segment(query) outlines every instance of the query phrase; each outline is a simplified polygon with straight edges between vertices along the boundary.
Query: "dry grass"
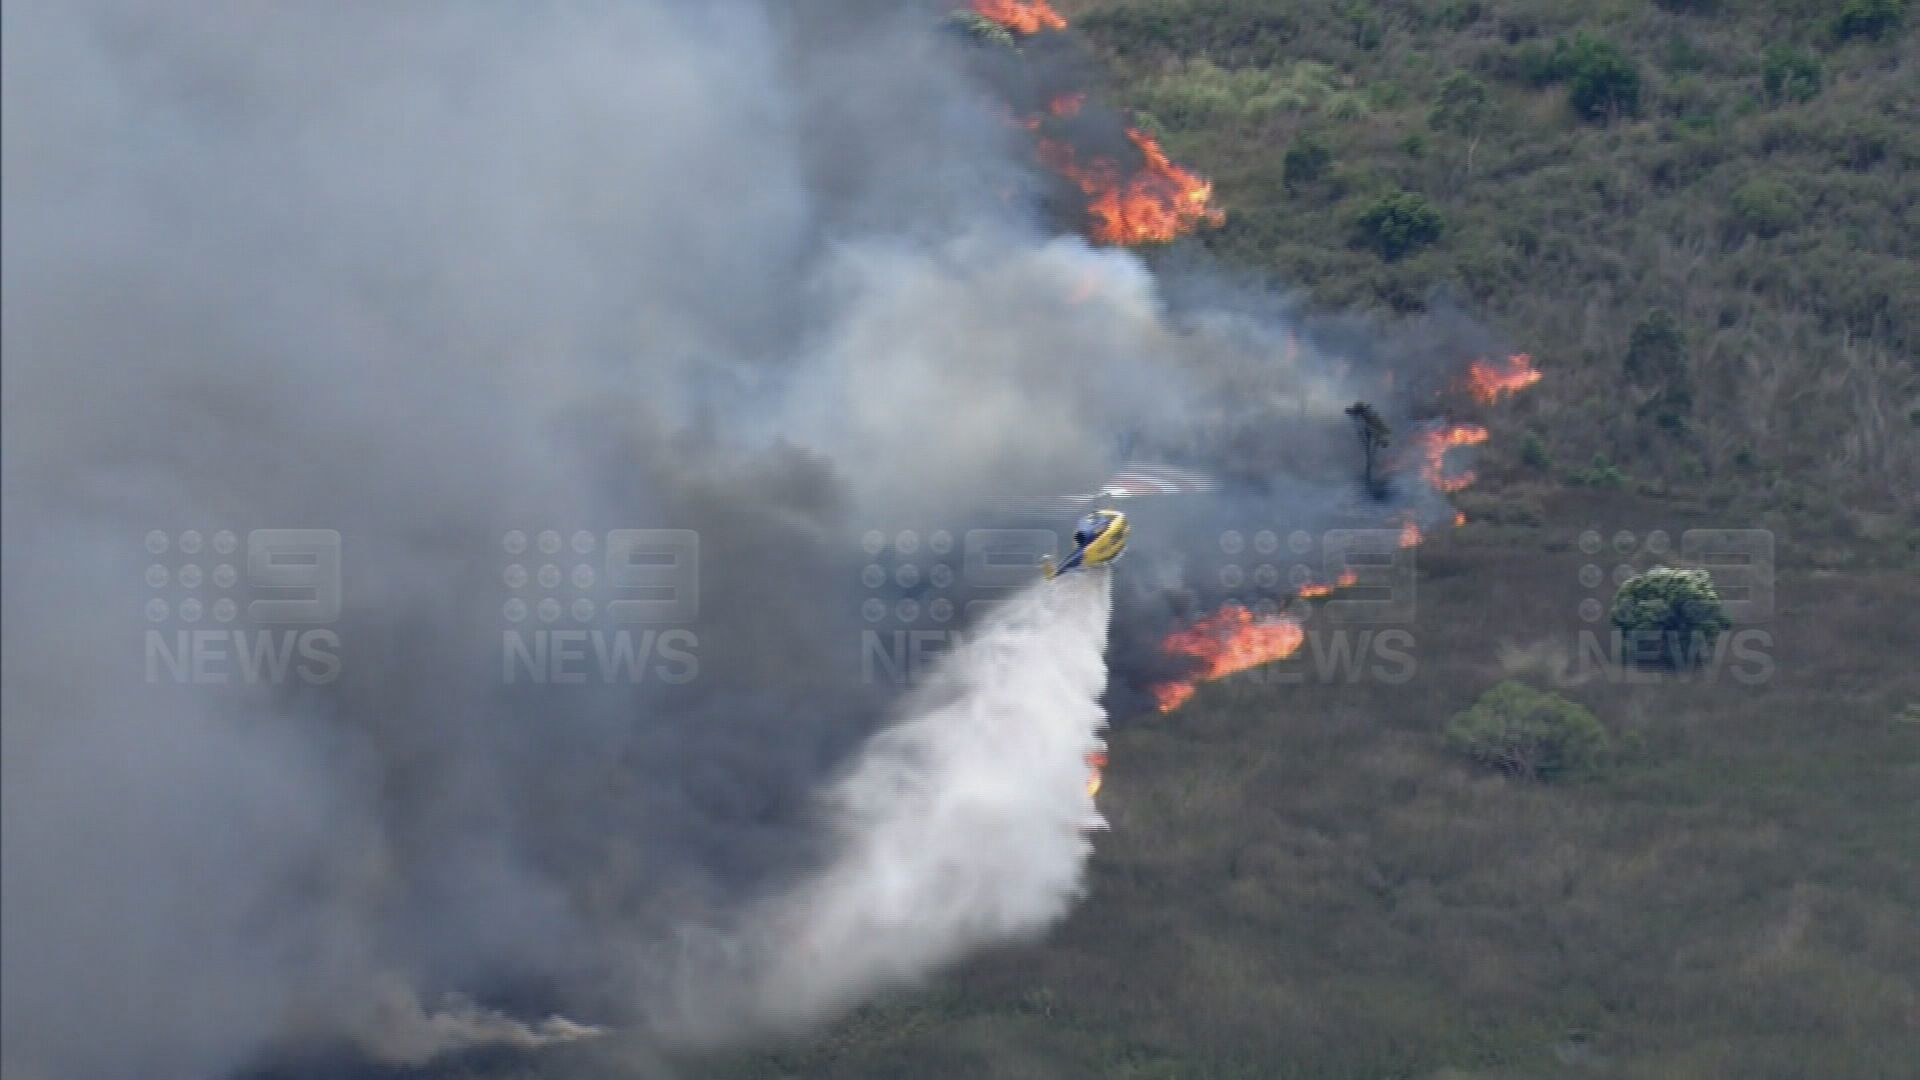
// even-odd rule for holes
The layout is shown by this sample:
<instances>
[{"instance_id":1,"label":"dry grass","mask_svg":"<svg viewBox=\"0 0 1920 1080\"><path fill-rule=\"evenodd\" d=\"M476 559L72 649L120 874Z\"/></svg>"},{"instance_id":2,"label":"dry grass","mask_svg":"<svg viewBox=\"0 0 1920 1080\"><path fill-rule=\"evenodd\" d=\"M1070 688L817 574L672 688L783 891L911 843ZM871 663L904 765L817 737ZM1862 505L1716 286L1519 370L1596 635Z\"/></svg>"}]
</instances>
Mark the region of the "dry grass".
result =
<instances>
[{"instance_id":1,"label":"dry grass","mask_svg":"<svg viewBox=\"0 0 1920 1080\"><path fill-rule=\"evenodd\" d=\"M1548 787L1481 773L1445 754L1438 733L1445 718L1513 669L1515 655L1550 655L1578 632L1581 510L1656 517L1672 510L1621 496L1608 505L1548 505L1551 516L1580 527L1539 530L1530 551L1493 531L1460 530L1425 550L1415 679L1406 685L1277 683L1269 671L1206 687L1181 713L1121 723L1103 801L1116 829L1100 839L1090 898L1049 943L978 959L927 996L881 1008L859 1023L915 1017L916 1076L966 1043L968 1075L1023 1075L1037 1061L1054 1075L1382 1077L1588 1075L1597 1062L1619 1076L1895 1076L1920 1054L1920 881L1920 728L1897 719L1906 701L1920 699L1920 677L1897 642L1920 640L1920 582L1901 574L1829 577L1789 568L1781 586L1772 678L1758 685L1598 673L1562 691L1590 706L1629 749L1593 782ZM888 1076L900 1046L880 1037L726 1065L721 1076ZM972 1035L988 1017L1009 1017L990 1046Z\"/></svg>"}]
</instances>

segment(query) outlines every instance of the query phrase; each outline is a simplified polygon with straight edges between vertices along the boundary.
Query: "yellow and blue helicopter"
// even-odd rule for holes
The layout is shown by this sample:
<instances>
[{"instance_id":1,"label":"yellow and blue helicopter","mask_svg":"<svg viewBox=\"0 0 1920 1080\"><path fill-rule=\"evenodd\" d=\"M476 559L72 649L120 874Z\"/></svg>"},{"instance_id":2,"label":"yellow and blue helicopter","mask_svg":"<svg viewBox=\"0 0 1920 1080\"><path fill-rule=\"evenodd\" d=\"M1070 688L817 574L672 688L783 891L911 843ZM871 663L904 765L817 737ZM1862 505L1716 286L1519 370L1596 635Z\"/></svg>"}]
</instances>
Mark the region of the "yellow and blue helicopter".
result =
<instances>
[{"instance_id":1,"label":"yellow and blue helicopter","mask_svg":"<svg viewBox=\"0 0 1920 1080\"><path fill-rule=\"evenodd\" d=\"M1108 565L1124 552L1130 529L1125 514L1114 509L1098 509L1081 518L1073 535L1075 550L1056 566L1050 555L1042 560L1042 567L1048 579L1075 570Z\"/></svg>"}]
</instances>

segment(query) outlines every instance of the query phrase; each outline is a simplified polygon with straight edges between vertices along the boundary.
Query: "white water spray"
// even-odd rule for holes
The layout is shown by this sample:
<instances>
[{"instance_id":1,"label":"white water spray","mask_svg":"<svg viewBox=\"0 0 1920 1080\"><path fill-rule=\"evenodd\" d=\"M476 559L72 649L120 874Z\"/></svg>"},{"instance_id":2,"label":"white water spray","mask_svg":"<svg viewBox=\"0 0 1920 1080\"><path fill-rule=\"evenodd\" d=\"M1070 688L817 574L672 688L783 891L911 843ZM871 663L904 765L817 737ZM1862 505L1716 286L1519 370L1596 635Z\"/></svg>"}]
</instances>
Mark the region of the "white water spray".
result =
<instances>
[{"instance_id":1,"label":"white water spray","mask_svg":"<svg viewBox=\"0 0 1920 1080\"><path fill-rule=\"evenodd\" d=\"M785 1028L802 1025L887 987L918 979L978 946L1032 938L1062 916L1081 891L1089 828L1100 823L1087 788L1087 758L1107 720L1099 702L1107 677L1104 655L1111 607L1111 572L1097 569L1037 583L1009 599L939 664L930 682L906 699L900 723L875 737L830 791L843 837L841 853L819 876L774 904L762 929L775 941L756 997L766 1019Z\"/></svg>"}]
</instances>

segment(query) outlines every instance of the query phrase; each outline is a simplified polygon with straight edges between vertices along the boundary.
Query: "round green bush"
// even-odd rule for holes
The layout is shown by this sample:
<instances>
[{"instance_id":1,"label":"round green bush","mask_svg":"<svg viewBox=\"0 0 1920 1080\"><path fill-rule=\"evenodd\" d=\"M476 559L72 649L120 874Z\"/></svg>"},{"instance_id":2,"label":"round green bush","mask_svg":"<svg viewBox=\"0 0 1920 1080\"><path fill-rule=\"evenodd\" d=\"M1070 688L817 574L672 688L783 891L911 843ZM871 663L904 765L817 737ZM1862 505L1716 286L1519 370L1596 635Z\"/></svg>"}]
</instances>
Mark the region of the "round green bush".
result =
<instances>
[{"instance_id":1,"label":"round green bush","mask_svg":"<svg viewBox=\"0 0 1920 1080\"><path fill-rule=\"evenodd\" d=\"M1391 261L1437 241L1444 231L1444 222L1439 213L1420 195L1409 192L1398 192L1381 196L1357 216L1355 226L1361 241Z\"/></svg>"},{"instance_id":2,"label":"round green bush","mask_svg":"<svg viewBox=\"0 0 1920 1080\"><path fill-rule=\"evenodd\" d=\"M1621 635L1622 659L1678 667L1696 664L1710 653L1720 634L1731 625L1707 571L1661 566L1631 578L1620 587L1612 604L1611 621Z\"/></svg>"},{"instance_id":3,"label":"round green bush","mask_svg":"<svg viewBox=\"0 0 1920 1080\"><path fill-rule=\"evenodd\" d=\"M1483 764L1517 776L1545 781L1594 769L1607 749L1608 739L1605 729L1585 706L1510 679L1487 690L1472 707L1456 715L1446 727L1448 745Z\"/></svg>"}]
</instances>

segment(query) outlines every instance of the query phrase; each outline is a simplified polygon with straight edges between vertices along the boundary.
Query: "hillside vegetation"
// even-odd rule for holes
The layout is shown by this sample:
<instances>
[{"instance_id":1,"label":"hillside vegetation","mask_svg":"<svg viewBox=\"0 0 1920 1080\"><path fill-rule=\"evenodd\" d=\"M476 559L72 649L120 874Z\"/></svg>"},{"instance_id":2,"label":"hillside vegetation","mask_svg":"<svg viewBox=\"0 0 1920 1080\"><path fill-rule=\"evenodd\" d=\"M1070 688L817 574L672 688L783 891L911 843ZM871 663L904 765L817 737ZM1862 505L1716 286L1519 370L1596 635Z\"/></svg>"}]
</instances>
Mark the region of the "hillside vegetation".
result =
<instances>
[{"instance_id":1,"label":"hillside vegetation","mask_svg":"<svg viewBox=\"0 0 1920 1080\"><path fill-rule=\"evenodd\" d=\"M810 1077L1422 1078L1911 1078L1920 1056L1920 553L1920 11L1901 0L1054 0L1100 61L1110 96L1216 187L1227 221L1189 241L1332 310L1460 307L1536 358L1548 378L1499 413L1460 527L1423 545L1413 682L1319 674L1294 660L1208 685L1175 714L1116 718L1088 898L1047 941L978 957L925 990L892 996L794 1044L677 1063L678 1074L739 1080ZM1623 667L1581 653L1582 605L1614 595L1583 563L1646 572L1656 559L1595 554L1581 537L1709 526L1769 527L1780 544L1779 590L1754 678L1720 664ZM448 1062L441 1076L603 1076L591 1047L538 1060Z\"/></svg>"},{"instance_id":2,"label":"hillside vegetation","mask_svg":"<svg viewBox=\"0 0 1920 1080\"><path fill-rule=\"evenodd\" d=\"M1200 241L1229 260L1333 307L1407 311L1450 302L1484 319L1538 359L1550 378L1521 405L1514 424L1538 437L1521 480L1612 483L1764 515L1835 539L1855 557L1907 557L1920 545L1920 319L1920 38L1904 0L1681 0L1569 3L1564 0L1088 0L1060 5L1107 63L1113 95L1176 154L1215 179L1228 221Z\"/></svg>"},{"instance_id":3,"label":"hillside vegetation","mask_svg":"<svg viewBox=\"0 0 1920 1080\"><path fill-rule=\"evenodd\" d=\"M1477 489L1460 497L1472 523L1422 547L1415 682L1317 677L1290 662L1211 685L1170 717L1117 717L1090 898L1050 941L976 960L932 989L862 1010L817 1041L694 1067L702 1075L1220 1078L1905 1077L1920 1058L1920 686L1910 656L1920 623L1920 15L1891 0L1817 2L1482 0L1084 0L1057 4L1104 62L1109 92L1182 161L1216 180L1227 223L1191 242L1328 308L1406 312L1451 303L1536 356L1548 379L1498 416ZM1763 677L1582 662L1579 605L1613 590L1582 583L1582 530L1678 531L1699 525L1772 528L1782 567Z\"/></svg>"}]
</instances>

